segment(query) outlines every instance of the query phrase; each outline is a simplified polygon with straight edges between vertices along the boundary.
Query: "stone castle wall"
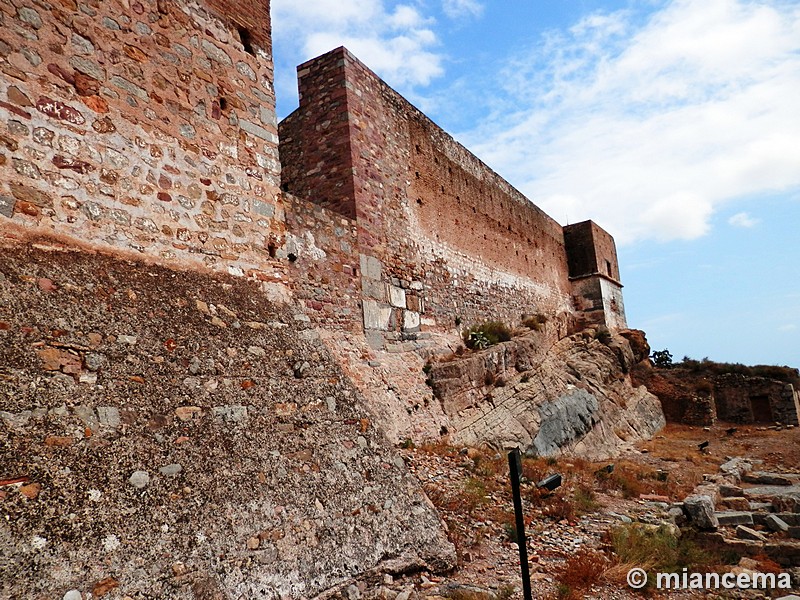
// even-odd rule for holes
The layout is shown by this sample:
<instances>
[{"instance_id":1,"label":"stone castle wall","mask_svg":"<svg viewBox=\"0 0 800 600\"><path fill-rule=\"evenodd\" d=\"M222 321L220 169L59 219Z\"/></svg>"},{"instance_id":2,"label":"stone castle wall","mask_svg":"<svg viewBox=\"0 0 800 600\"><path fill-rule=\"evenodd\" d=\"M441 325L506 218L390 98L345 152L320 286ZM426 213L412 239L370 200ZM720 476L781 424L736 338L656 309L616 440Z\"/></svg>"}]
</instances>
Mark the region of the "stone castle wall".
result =
<instances>
[{"instance_id":1,"label":"stone castle wall","mask_svg":"<svg viewBox=\"0 0 800 600\"><path fill-rule=\"evenodd\" d=\"M445 329L495 318L515 325L524 314L541 313L558 317L561 324L552 331L561 335L574 311L571 296L573 290L567 259L569 249L560 226L395 92L343 47L298 67L300 107L280 124L283 189L356 221L365 330L375 343L412 340L422 328ZM612 238L594 226L597 235L580 238L591 247L592 257L610 263L615 283L619 275ZM597 276L597 268L586 275Z\"/></svg>"},{"instance_id":2,"label":"stone castle wall","mask_svg":"<svg viewBox=\"0 0 800 600\"><path fill-rule=\"evenodd\" d=\"M4 231L64 236L101 247L138 252L161 261L200 264L233 272L272 271L269 245L279 243L285 228L284 210L279 200L279 168L268 3L213 0L204 7L191 2L152 0L89 2L78 7L75 2L48 3L14 0L0 7L0 121L0 211Z\"/></svg>"}]
</instances>

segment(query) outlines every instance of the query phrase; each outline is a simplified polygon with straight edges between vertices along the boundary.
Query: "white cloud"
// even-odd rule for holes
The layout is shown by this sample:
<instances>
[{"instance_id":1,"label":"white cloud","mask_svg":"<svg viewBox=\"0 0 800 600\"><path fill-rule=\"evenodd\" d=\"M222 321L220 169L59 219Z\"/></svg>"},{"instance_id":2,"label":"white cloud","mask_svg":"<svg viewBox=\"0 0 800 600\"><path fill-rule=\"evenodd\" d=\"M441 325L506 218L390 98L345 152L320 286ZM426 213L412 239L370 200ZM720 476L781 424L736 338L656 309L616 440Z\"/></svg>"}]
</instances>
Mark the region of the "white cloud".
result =
<instances>
[{"instance_id":1,"label":"white cloud","mask_svg":"<svg viewBox=\"0 0 800 600\"><path fill-rule=\"evenodd\" d=\"M798 329L796 324L786 324L781 326L778 329L779 332L783 332L787 333L789 332L793 332Z\"/></svg>"},{"instance_id":2,"label":"white cloud","mask_svg":"<svg viewBox=\"0 0 800 600\"><path fill-rule=\"evenodd\" d=\"M476 0L443 0L442 5L443 12L450 18L475 17L482 15L484 7L481 3Z\"/></svg>"},{"instance_id":3,"label":"white cloud","mask_svg":"<svg viewBox=\"0 0 800 600\"><path fill-rule=\"evenodd\" d=\"M275 44L282 52L276 55L276 85L281 98L295 97L294 68L297 64L343 45L390 84L408 93L417 85L425 85L443 73L442 56L436 51L439 41L432 28L435 23L434 19L421 13L414 3L400 4L389 7L385 0L320 0L299 3L292 0L272 0L271 7Z\"/></svg>"},{"instance_id":4,"label":"white cloud","mask_svg":"<svg viewBox=\"0 0 800 600\"><path fill-rule=\"evenodd\" d=\"M515 109L484 123L480 128L459 136L468 146L558 220L574 222L588 218L598 221L623 243L644 239L691 239L707 233L711 214L728 200L800 189L800 153L796 152L800 131L800 113L796 106L800 91L800 5L776 0L674 0L642 22L630 11L588 16L568 31L548 33L531 52L515 61L501 75L495 105Z\"/></svg>"},{"instance_id":5,"label":"white cloud","mask_svg":"<svg viewBox=\"0 0 800 600\"><path fill-rule=\"evenodd\" d=\"M728 223L733 226L737 227L746 228L751 228L758 224L759 220L750 216L747 212L741 212L732 216L728 219Z\"/></svg>"}]
</instances>

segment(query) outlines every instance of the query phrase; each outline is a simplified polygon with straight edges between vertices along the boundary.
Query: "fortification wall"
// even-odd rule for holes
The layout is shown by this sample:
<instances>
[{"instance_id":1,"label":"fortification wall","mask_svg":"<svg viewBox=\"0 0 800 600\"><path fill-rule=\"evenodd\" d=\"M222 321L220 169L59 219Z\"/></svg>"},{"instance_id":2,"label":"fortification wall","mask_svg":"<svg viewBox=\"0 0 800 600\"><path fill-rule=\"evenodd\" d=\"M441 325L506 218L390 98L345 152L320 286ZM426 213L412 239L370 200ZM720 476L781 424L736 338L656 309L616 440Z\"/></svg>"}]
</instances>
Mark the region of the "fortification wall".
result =
<instances>
[{"instance_id":1,"label":"fortification wall","mask_svg":"<svg viewBox=\"0 0 800 600\"><path fill-rule=\"evenodd\" d=\"M616 247L612 236L591 220L566 226L563 229L574 302L581 315L582 320L589 323L602 324L616 330L621 330L627 328Z\"/></svg>"},{"instance_id":2,"label":"fortification wall","mask_svg":"<svg viewBox=\"0 0 800 600\"><path fill-rule=\"evenodd\" d=\"M109 597L192 599L227 598L309 598L370 570L394 572L417 568L446 569L455 563L455 552L434 509L373 416L372 407L341 370L306 315L295 304L270 301L258 282L228 275L173 270L81 251L51 252L27 246L0 246L0 566L0 598L63 598L70 589L97 598L114 589Z\"/></svg>"},{"instance_id":3,"label":"fortification wall","mask_svg":"<svg viewBox=\"0 0 800 600\"><path fill-rule=\"evenodd\" d=\"M242 273L255 271L272 274L269 244L279 243L285 228L285 214L279 200L279 172L268 2L215 0L204 3L158 0L91 2L80 7L68 0L59 4L12 0L0 7L0 155L0 224L6 232L16 229L19 234L54 234L106 248L138 252L162 261L195 264Z\"/></svg>"},{"instance_id":4,"label":"fortification wall","mask_svg":"<svg viewBox=\"0 0 800 600\"><path fill-rule=\"evenodd\" d=\"M396 341L409 341L423 328L445 329L493 318L516 324L523 313L543 312L552 315L571 313L570 288L562 228L401 97L343 47L298 67L301 107L280 125L283 188L357 220L365 328Z\"/></svg>"},{"instance_id":5,"label":"fortification wall","mask_svg":"<svg viewBox=\"0 0 800 600\"><path fill-rule=\"evenodd\" d=\"M357 227L354 221L326 208L283 193L287 229L283 246L277 250L277 255L286 264L287 284L292 290L295 298L305 306L307 315L315 323L329 329L361 330L359 259L357 248Z\"/></svg>"}]
</instances>

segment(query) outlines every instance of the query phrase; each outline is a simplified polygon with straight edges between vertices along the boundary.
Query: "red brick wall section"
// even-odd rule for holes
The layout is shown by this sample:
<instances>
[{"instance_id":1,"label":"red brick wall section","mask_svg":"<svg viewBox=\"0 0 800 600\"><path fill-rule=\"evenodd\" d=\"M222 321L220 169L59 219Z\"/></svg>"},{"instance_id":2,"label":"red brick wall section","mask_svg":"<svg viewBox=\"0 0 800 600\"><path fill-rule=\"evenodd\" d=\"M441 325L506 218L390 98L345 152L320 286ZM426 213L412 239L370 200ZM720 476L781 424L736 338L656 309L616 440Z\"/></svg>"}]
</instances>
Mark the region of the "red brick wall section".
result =
<instances>
[{"instance_id":1,"label":"red brick wall section","mask_svg":"<svg viewBox=\"0 0 800 600\"><path fill-rule=\"evenodd\" d=\"M356 218L353 182L353 165L351 145L351 122L348 116L348 93L343 58L345 50L341 48L320 58L298 66L298 75L301 109L292 114L280 124L281 153L283 189L295 195L331 209L351 219Z\"/></svg>"},{"instance_id":2,"label":"red brick wall section","mask_svg":"<svg viewBox=\"0 0 800 600\"><path fill-rule=\"evenodd\" d=\"M0 200L0 228L59 235L108 248L137 251L160 260L199 263L240 273L255 269L272 270L268 246L281 238L285 225L279 194L279 167L269 38L268 3L235 3L213 0L208 7L230 15L228 26L197 5L153 0L90 2L78 9L75 2L45 3L30 0L9 0L0 6ZM239 31L230 25L231 19L252 27L262 49L252 54L242 43Z\"/></svg>"},{"instance_id":3,"label":"red brick wall section","mask_svg":"<svg viewBox=\"0 0 800 600\"><path fill-rule=\"evenodd\" d=\"M227 23L231 29L235 29L239 35L239 39L245 44L250 43L268 55L271 61L271 50L272 46L271 29L270 4L269 0L205 0L206 4L215 15Z\"/></svg>"}]
</instances>

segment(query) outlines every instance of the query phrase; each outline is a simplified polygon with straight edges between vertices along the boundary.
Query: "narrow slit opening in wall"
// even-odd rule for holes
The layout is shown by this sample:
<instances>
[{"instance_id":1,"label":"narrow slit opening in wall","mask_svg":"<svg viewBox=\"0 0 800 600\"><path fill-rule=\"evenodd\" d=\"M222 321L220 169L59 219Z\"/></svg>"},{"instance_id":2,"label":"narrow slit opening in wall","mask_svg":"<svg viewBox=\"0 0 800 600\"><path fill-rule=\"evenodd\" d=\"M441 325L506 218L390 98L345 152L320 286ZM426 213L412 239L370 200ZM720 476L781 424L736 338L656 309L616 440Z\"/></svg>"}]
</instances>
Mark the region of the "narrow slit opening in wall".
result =
<instances>
[{"instance_id":1,"label":"narrow slit opening in wall","mask_svg":"<svg viewBox=\"0 0 800 600\"><path fill-rule=\"evenodd\" d=\"M606 265L607 276L612 276L612 267L610 261L607 260L605 261Z\"/></svg>"},{"instance_id":2,"label":"narrow slit opening in wall","mask_svg":"<svg viewBox=\"0 0 800 600\"><path fill-rule=\"evenodd\" d=\"M246 52L252 55L255 55L255 51L252 42L252 36L249 30L241 26L237 26L237 31L244 50Z\"/></svg>"},{"instance_id":3,"label":"narrow slit opening in wall","mask_svg":"<svg viewBox=\"0 0 800 600\"><path fill-rule=\"evenodd\" d=\"M224 97L220 97L219 100L219 105L221 110L223 111L227 109L228 105L227 99Z\"/></svg>"}]
</instances>

